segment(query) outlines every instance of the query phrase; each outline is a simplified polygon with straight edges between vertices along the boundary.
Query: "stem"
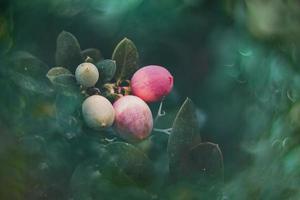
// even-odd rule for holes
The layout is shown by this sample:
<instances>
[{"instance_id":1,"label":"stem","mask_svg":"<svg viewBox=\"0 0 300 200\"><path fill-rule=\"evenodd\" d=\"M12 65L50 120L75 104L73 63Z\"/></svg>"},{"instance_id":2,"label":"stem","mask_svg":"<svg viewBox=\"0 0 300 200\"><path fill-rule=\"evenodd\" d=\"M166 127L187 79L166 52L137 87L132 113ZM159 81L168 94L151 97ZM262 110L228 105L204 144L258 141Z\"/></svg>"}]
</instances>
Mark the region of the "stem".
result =
<instances>
[{"instance_id":1,"label":"stem","mask_svg":"<svg viewBox=\"0 0 300 200\"><path fill-rule=\"evenodd\" d=\"M157 123L158 119L166 115L166 112L162 110L163 102L164 99L162 99L162 101L160 103L158 111L156 116L154 120L154 126ZM164 133L168 135L170 135L172 130L172 128L163 129L157 128L153 128L153 131Z\"/></svg>"},{"instance_id":2,"label":"stem","mask_svg":"<svg viewBox=\"0 0 300 200\"><path fill-rule=\"evenodd\" d=\"M166 112L162 110L163 101L165 99L162 99L162 101L160 103L159 107L158 112L154 120L154 124L160 117L162 117L166 115Z\"/></svg>"},{"instance_id":3,"label":"stem","mask_svg":"<svg viewBox=\"0 0 300 200\"><path fill-rule=\"evenodd\" d=\"M92 58L88 56L87 56L85 60L85 62L88 62L93 63L94 62L93 58Z\"/></svg>"},{"instance_id":4,"label":"stem","mask_svg":"<svg viewBox=\"0 0 300 200\"><path fill-rule=\"evenodd\" d=\"M111 139L107 138L104 138L104 142L105 141L109 143L111 143L117 140L117 138L115 137Z\"/></svg>"},{"instance_id":5,"label":"stem","mask_svg":"<svg viewBox=\"0 0 300 200\"><path fill-rule=\"evenodd\" d=\"M168 135L170 135L172 130L172 128L163 129L155 128L154 127L153 131L164 133Z\"/></svg>"}]
</instances>

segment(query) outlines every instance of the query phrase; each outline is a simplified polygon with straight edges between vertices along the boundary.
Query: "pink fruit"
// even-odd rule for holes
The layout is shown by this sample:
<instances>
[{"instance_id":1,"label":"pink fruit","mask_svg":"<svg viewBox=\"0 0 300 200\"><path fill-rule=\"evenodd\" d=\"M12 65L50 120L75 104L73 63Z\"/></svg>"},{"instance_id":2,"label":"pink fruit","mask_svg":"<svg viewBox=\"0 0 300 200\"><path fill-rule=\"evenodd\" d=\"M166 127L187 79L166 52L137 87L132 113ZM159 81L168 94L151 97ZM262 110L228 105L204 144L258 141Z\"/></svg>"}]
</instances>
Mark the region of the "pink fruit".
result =
<instances>
[{"instance_id":1,"label":"pink fruit","mask_svg":"<svg viewBox=\"0 0 300 200\"><path fill-rule=\"evenodd\" d=\"M131 85L132 93L147 102L155 102L161 100L163 97L168 95L172 89L173 85L173 77L168 70L163 67L154 65L150 65L145 67L144 67L135 72L131 80Z\"/></svg>"},{"instance_id":2,"label":"pink fruit","mask_svg":"<svg viewBox=\"0 0 300 200\"><path fill-rule=\"evenodd\" d=\"M153 120L151 111L147 104L143 100L138 97L130 95L122 97L116 101L113 105L115 112L115 121L114 125L117 131L122 138L126 140L134 141L138 141L143 139L147 137L151 133L153 126Z\"/></svg>"}]
</instances>

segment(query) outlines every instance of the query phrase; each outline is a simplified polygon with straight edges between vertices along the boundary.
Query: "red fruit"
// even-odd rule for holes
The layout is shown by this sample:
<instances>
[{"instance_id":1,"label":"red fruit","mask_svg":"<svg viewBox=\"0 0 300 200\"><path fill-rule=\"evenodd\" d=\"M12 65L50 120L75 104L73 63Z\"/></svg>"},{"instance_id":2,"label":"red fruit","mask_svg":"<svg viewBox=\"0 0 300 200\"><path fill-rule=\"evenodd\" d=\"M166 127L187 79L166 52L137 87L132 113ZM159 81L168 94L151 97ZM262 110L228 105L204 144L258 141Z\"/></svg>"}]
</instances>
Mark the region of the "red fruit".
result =
<instances>
[{"instance_id":1,"label":"red fruit","mask_svg":"<svg viewBox=\"0 0 300 200\"><path fill-rule=\"evenodd\" d=\"M172 89L173 85L173 77L168 70L163 67L154 65L150 65L145 67L144 67L135 72L131 80L131 85L132 93L147 102L155 102L161 100L163 97L168 95Z\"/></svg>"},{"instance_id":2,"label":"red fruit","mask_svg":"<svg viewBox=\"0 0 300 200\"><path fill-rule=\"evenodd\" d=\"M134 141L138 141L144 139L151 133L153 126L153 120L151 111L147 104L143 100L138 97L130 95L122 97L116 101L113 105L115 112L115 122L114 124L117 131L122 138L126 140Z\"/></svg>"}]
</instances>

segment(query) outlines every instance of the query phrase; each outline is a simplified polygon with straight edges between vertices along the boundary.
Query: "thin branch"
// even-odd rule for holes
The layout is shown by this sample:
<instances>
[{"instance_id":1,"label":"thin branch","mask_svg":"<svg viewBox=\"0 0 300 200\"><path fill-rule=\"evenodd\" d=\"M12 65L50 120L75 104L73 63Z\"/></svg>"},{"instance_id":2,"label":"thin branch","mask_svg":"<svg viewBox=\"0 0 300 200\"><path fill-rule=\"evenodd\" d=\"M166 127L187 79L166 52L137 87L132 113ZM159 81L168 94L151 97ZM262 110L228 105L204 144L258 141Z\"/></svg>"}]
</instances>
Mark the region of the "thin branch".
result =
<instances>
[{"instance_id":1,"label":"thin branch","mask_svg":"<svg viewBox=\"0 0 300 200\"><path fill-rule=\"evenodd\" d=\"M113 139L105 138L104 137L104 141L107 141L105 142L111 143L117 140L117 138L115 137L111 138Z\"/></svg>"},{"instance_id":2,"label":"thin branch","mask_svg":"<svg viewBox=\"0 0 300 200\"><path fill-rule=\"evenodd\" d=\"M162 109L164 98L163 98L160 103L158 111L156 116L154 120L154 124L155 126L157 122L159 118L160 118L166 115L166 112L162 110ZM158 132L164 133L168 135L170 135L172 130L172 128L163 129L159 128L153 128L153 131Z\"/></svg>"},{"instance_id":3,"label":"thin branch","mask_svg":"<svg viewBox=\"0 0 300 200\"><path fill-rule=\"evenodd\" d=\"M287 96L290 101L294 103L295 102L297 101L291 96L290 91L291 90L287 90Z\"/></svg>"},{"instance_id":4,"label":"thin branch","mask_svg":"<svg viewBox=\"0 0 300 200\"><path fill-rule=\"evenodd\" d=\"M166 112L162 110L163 100L165 99L162 99L162 101L160 103L158 111L154 121L155 122L161 117L165 116L166 114Z\"/></svg>"},{"instance_id":5,"label":"thin branch","mask_svg":"<svg viewBox=\"0 0 300 200\"><path fill-rule=\"evenodd\" d=\"M170 135L172 130L172 128L163 129L155 128L154 127L153 131L164 133L168 135Z\"/></svg>"}]
</instances>

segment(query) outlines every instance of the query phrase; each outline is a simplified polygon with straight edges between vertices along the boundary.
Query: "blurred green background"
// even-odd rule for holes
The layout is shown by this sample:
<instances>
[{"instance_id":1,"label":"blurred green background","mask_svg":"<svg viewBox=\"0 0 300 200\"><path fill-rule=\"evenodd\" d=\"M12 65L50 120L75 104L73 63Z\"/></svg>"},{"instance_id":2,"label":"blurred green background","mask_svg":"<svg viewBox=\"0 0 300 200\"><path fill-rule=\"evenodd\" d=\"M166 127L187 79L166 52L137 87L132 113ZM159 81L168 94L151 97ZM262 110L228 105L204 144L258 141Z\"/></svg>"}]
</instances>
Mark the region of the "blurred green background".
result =
<instances>
[{"instance_id":1,"label":"blurred green background","mask_svg":"<svg viewBox=\"0 0 300 200\"><path fill-rule=\"evenodd\" d=\"M75 142L70 142L60 135L52 117L54 111L51 104L53 97L45 95L46 91L40 91L42 95L30 94L15 84L15 79L8 71L12 70L11 55L17 51L27 51L51 67L55 66L54 57L57 36L63 30L69 31L77 37L83 50L90 47L99 48L105 58L110 58L115 45L124 37L130 38L136 45L140 54L140 65L156 64L164 66L174 75L175 88L164 104L167 116L160 126L170 128L175 114L186 97L190 97L198 108L201 119L203 140L218 143L224 155L225 181L222 199L300 199L300 193L300 128L300 74L299 69L300 59L300 3L295 0L225 0L221 1L199 0L39 0L1 0L0 5L0 85L1 89L0 98L0 199L68 199L70 194L67 188L74 168L69 162L79 163L73 151L78 149ZM158 148L164 149L166 138L159 140ZM176 199L190 199L176 194ZM151 107L156 113L157 104ZM56 136L64 139L55 140Z\"/></svg>"}]
</instances>

